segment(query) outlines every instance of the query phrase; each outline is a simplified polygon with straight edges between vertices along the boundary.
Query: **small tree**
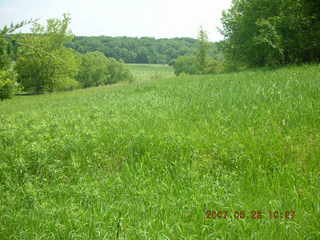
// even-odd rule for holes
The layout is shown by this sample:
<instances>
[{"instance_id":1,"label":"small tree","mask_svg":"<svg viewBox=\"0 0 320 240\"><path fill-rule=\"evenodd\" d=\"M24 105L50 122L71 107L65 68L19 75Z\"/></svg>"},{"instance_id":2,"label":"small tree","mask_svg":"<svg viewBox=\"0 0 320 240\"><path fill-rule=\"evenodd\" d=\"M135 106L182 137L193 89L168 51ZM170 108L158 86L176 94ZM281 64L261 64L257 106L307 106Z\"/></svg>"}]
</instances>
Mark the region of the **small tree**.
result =
<instances>
[{"instance_id":1,"label":"small tree","mask_svg":"<svg viewBox=\"0 0 320 240\"><path fill-rule=\"evenodd\" d=\"M97 51L91 52L81 55L81 63L80 70L77 76L77 80L80 82L83 87L89 87L110 84L125 80L132 81L132 76L130 72L123 63L116 60L112 58L105 57L103 53Z\"/></svg>"},{"instance_id":2,"label":"small tree","mask_svg":"<svg viewBox=\"0 0 320 240\"><path fill-rule=\"evenodd\" d=\"M4 28L0 30L0 100L13 97L15 93L17 93L20 89L19 84L16 82L17 76L16 72L12 69L13 61L15 57L14 55L16 51L16 43L15 36L9 35L16 30L29 23L34 22L31 20L29 21L24 21L20 23L16 24L12 24L9 26L4 26Z\"/></svg>"},{"instance_id":3,"label":"small tree","mask_svg":"<svg viewBox=\"0 0 320 240\"><path fill-rule=\"evenodd\" d=\"M207 65L207 58L209 47L208 37L206 31L203 30L202 25L198 34L199 46L197 54L197 60L199 65L199 69L201 73L204 73Z\"/></svg>"},{"instance_id":4,"label":"small tree","mask_svg":"<svg viewBox=\"0 0 320 240\"><path fill-rule=\"evenodd\" d=\"M5 70L0 70L0 100L12 98L17 91L18 91L19 87L16 81L16 74L13 70L9 70L3 71Z\"/></svg>"},{"instance_id":5,"label":"small tree","mask_svg":"<svg viewBox=\"0 0 320 240\"><path fill-rule=\"evenodd\" d=\"M108 58L108 71L110 75L109 76L107 84L111 84L116 83L122 81L129 81L129 82L133 81L133 76L129 69L126 67L124 63L113 58Z\"/></svg>"},{"instance_id":6,"label":"small tree","mask_svg":"<svg viewBox=\"0 0 320 240\"><path fill-rule=\"evenodd\" d=\"M208 70L209 70L208 65L209 61L208 60L208 53L210 45L206 31L205 32L201 26L199 33L198 34L198 47L197 52L195 56L181 56L176 59L173 64L174 68L175 74L178 75L182 73L191 74L204 74L209 73ZM211 71L212 67L210 64L210 69Z\"/></svg>"},{"instance_id":7,"label":"small tree","mask_svg":"<svg viewBox=\"0 0 320 240\"><path fill-rule=\"evenodd\" d=\"M103 85L107 83L109 75L108 70L108 59L100 52L96 51L94 52L90 52L82 55L81 57L81 61L80 70L77 76L77 80L81 83L82 87L89 87Z\"/></svg>"},{"instance_id":8,"label":"small tree","mask_svg":"<svg viewBox=\"0 0 320 240\"><path fill-rule=\"evenodd\" d=\"M179 75L183 73L190 74L200 74L199 65L197 61L198 59L194 56L181 56L176 59L174 65L174 71L176 75Z\"/></svg>"},{"instance_id":9,"label":"small tree","mask_svg":"<svg viewBox=\"0 0 320 240\"><path fill-rule=\"evenodd\" d=\"M25 35L22 44L23 50L22 48L21 56L17 59L16 69L19 74L18 80L24 87L28 91L39 93L48 92L76 87L77 84L74 79L78 71L80 62L77 59L77 55L74 51L64 47L64 42L71 40L73 36L68 29L71 19L69 15L64 14L62 20L56 19L49 19L46 26L35 23L32 29L32 34Z\"/></svg>"}]
</instances>

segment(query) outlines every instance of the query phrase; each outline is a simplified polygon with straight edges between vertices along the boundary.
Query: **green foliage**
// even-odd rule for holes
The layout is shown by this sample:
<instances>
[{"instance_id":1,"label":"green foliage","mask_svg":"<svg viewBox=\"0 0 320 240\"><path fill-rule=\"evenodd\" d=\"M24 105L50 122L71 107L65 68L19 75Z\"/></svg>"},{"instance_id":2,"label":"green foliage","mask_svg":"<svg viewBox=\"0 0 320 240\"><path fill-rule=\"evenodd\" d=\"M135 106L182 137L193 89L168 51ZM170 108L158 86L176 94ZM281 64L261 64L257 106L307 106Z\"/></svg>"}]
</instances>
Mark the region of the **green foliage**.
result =
<instances>
[{"instance_id":1,"label":"green foliage","mask_svg":"<svg viewBox=\"0 0 320 240\"><path fill-rule=\"evenodd\" d=\"M225 72L228 72L229 70L224 62L222 61L217 60L213 58L209 58L205 57L204 61L199 62L199 56L183 56L176 59L174 65L173 64L175 74L178 75L183 74L181 73L193 75L194 74L213 74Z\"/></svg>"},{"instance_id":2,"label":"green foliage","mask_svg":"<svg viewBox=\"0 0 320 240\"><path fill-rule=\"evenodd\" d=\"M227 67L225 66L225 62L224 57L222 54L221 46L225 46L221 43L217 43L213 44L208 41L208 37L206 31L205 32L201 26L201 28L198 34L198 43L197 50L195 54L191 56L185 56L179 57L175 60L171 62L175 70L175 75L180 75L181 73L188 74L210 74L221 73L227 71Z\"/></svg>"},{"instance_id":3,"label":"green foliage","mask_svg":"<svg viewBox=\"0 0 320 240\"><path fill-rule=\"evenodd\" d=\"M176 75L180 75L181 73L190 74L199 74L200 72L199 64L198 62L198 58L195 56L180 56L182 57L178 57L175 61L174 67L174 71Z\"/></svg>"},{"instance_id":4,"label":"green foliage","mask_svg":"<svg viewBox=\"0 0 320 240\"><path fill-rule=\"evenodd\" d=\"M26 91L39 93L56 91L60 90L76 88L78 85L75 78L79 69L80 62L78 59L78 55L74 50L64 47L64 43L72 38L68 27L70 23L70 17L65 14L62 20L54 19L49 19L46 26L35 23L32 29L32 34L25 35L23 40L21 41L22 49L16 64L16 69L19 75L18 80L24 87Z\"/></svg>"},{"instance_id":5,"label":"green foliage","mask_svg":"<svg viewBox=\"0 0 320 240\"><path fill-rule=\"evenodd\" d=\"M122 37L108 37L104 36L94 37L79 37L74 37L73 41L67 43L66 46L70 47L81 53L85 53L95 51L101 51L105 56L121 60L127 63L162 64L166 64L180 56L194 55L198 46L198 42L196 39L188 38L159 39L144 37L140 38Z\"/></svg>"},{"instance_id":6,"label":"green foliage","mask_svg":"<svg viewBox=\"0 0 320 240\"><path fill-rule=\"evenodd\" d=\"M120 62L115 59L111 58L109 58L108 61L108 68L109 78L107 83L110 84L116 83L122 81L131 81L133 80L133 76L129 69L130 68L127 68L123 62Z\"/></svg>"},{"instance_id":7,"label":"green foliage","mask_svg":"<svg viewBox=\"0 0 320 240\"><path fill-rule=\"evenodd\" d=\"M78 86L74 79L78 71L80 62L79 61L76 54L73 50L69 49L63 47L63 48L53 50L49 53L37 54L37 52L32 52L26 53L20 57L17 61L16 65L16 69L19 75L18 80L24 87L25 91L40 93L46 92L50 92L67 89L74 88Z\"/></svg>"},{"instance_id":8,"label":"green foliage","mask_svg":"<svg viewBox=\"0 0 320 240\"><path fill-rule=\"evenodd\" d=\"M18 29L28 24L33 23L36 21L30 20L28 21L23 21L17 24L11 24L10 26L6 26L6 25L1 29L0 30L0 70L2 69L6 69L10 68L12 61L14 50L13 50L16 46L16 39L11 34Z\"/></svg>"},{"instance_id":9,"label":"green foliage","mask_svg":"<svg viewBox=\"0 0 320 240\"><path fill-rule=\"evenodd\" d=\"M69 41L73 38L72 34L68 27L71 20L70 15L64 14L62 20L56 19L49 19L45 26L37 23L33 24L32 34L25 34L19 44L22 46L16 63L15 68L18 73L18 80L23 86L25 91L33 93L40 93L75 89L81 86L85 87L102 85L114 83L125 80L131 81L132 76L124 64L113 59L105 57L101 52L91 52L83 55L70 48L65 47L65 43Z\"/></svg>"},{"instance_id":10,"label":"green foliage","mask_svg":"<svg viewBox=\"0 0 320 240\"><path fill-rule=\"evenodd\" d=\"M198 38L199 44L197 55L197 59L199 70L202 73L204 73L207 65L207 61L209 46L208 38L207 33L203 30L202 26L198 34Z\"/></svg>"},{"instance_id":11,"label":"green foliage","mask_svg":"<svg viewBox=\"0 0 320 240\"><path fill-rule=\"evenodd\" d=\"M12 98L15 94L19 92L20 90L19 84L17 84L16 80L17 76L15 72L12 70L0 70L0 100Z\"/></svg>"},{"instance_id":12,"label":"green foliage","mask_svg":"<svg viewBox=\"0 0 320 240\"><path fill-rule=\"evenodd\" d=\"M35 22L32 20L28 21L23 21L17 24L12 24L9 26L4 26L0 31L0 100L11 98L17 93L21 90L21 86L16 82L17 77L16 72L12 70L13 61L16 53L16 39L10 36L14 31L30 23Z\"/></svg>"},{"instance_id":13,"label":"green foliage","mask_svg":"<svg viewBox=\"0 0 320 240\"><path fill-rule=\"evenodd\" d=\"M38 23L34 23L31 30L32 34L31 36L29 35L31 38L28 43L24 44L25 45L30 44L29 47L37 48L36 50L41 52L45 51L48 53L57 49L62 49L65 43L72 40L74 36L69 28L71 22L71 18L69 14L63 14L63 19L48 19L46 25L42 25ZM31 44L37 44L34 46Z\"/></svg>"},{"instance_id":14,"label":"green foliage","mask_svg":"<svg viewBox=\"0 0 320 240\"><path fill-rule=\"evenodd\" d=\"M225 35L225 55L229 61L244 63L249 67L254 66L278 65L285 64L307 62L320 61L320 44L318 40L320 35L320 12L315 9L320 7L319 1L301 0L285 0L281 1L273 0L234 0L231 9L225 12L222 19L223 27L222 33Z\"/></svg>"},{"instance_id":15,"label":"green foliage","mask_svg":"<svg viewBox=\"0 0 320 240\"><path fill-rule=\"evenodd\" d=\"M5 29L1 30L0 37L0 100L2 100L8 98L12 98L14 94L14 84L16 80L16 75L11 71L9 71L11 62L11 58L9 52L8 54L8 50L9 42L5 39L6 35L5 34L8 30Z\"/></svg>"},{"instance_id":16,"label":"green foliage","mask_svg":"<svg viewBox=\"0 0 320 240\"><path fill-rule=\"evenodd\" d=\"M9 54L7 50L8 50L9 45L8 41L5 40L4 35L1 35L0 33L0 69L7 69L11 62L11 59Z\"/></svg>"},{"instance_id":17,"label":"green foliage","mask_svg":"<svg viewBox=\"0 0 320 240\"><path fill-rule=\"evenodd\" d=\"M80 82L83 87L90 87L95 86L104 85L108 83L109 74L108 69L108 60L101 52L95 51L96 52L91 52L84 54L81 55L81 63L79 72L77 76L77 81Z\"/></svg>"},{"instance_id":18,"label":"green foliage","mask_svg":"<svg viewBox=\"0 0 320 240\"><path fill-rule=\"evenodd\" d=\"M83 87L88 87L97 86L115 83L121 81L127 80L129 81L133 78L129 71L124 64L114 59L105 57L102 52L94 51L96 52L91 52L81 55L81 63L80 70L77 76L77 80L81 83Z\"/></svg>"},{"instance_id":19,"label":"green foliage","mask_svg":"<svg viewBox=\"0 0 320 240\"><path fill-rule=\"evenodd\" d=\"M223 61L221 61L211 58L210 58L206 60L206 63L203 69L203 73L206 74L213 74L220 73L228 71L227 70Z\"/></svg>"}]
</instances>

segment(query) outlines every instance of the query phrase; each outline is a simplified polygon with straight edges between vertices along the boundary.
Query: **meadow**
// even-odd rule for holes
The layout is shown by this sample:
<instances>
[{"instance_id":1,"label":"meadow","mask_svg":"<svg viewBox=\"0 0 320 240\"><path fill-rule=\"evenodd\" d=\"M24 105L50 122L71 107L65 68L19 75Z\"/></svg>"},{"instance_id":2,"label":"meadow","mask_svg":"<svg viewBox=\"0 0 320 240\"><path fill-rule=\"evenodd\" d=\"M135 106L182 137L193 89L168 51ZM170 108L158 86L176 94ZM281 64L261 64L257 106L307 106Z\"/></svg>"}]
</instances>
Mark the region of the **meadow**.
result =
<instances>
[{"instance_id":1,"label":"meadow","mask_svg":"<svg viewBox=\"0 0 320 240\"><path fill-rule=\"evenodd\" d=\"M161 66L158 71L150 70L158 67L132 65L136 78L142 77L132 83L33 96L20 96L13 99L0 102L0 239L99 239L158 240L266 239L315 240L320 239L320 164L320 65L293 66L270 71L261 69L228 74L174 77L171 69ZM145 76L160 75L155 79Z\"/></svg>"},{"instance_id":2,"label":"meadow","mask_svg":"<svg viewBox=\"0 0 320 240\"><path fill-rule=\"evenodd\" d=\"M171 78L175 76L173 68L167 65L163 64L127 64L125 65L129 68L133 75L136 82L140 82L141 83L147 81L154 80L158 80L167 78Z\"/></svg>"}]
</instances>

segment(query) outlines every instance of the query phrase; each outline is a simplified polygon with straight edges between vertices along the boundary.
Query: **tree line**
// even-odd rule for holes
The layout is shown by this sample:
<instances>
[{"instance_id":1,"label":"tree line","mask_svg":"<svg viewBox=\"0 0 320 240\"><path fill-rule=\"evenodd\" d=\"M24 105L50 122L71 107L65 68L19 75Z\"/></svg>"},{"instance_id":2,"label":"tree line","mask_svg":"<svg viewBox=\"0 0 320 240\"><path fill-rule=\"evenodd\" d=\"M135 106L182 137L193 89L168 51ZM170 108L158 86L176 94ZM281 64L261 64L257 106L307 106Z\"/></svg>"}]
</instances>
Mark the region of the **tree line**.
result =
<instances>
[{"instance_id":1,"label":"tree line","mask_svg":"<svg viewBox=\"0 0 320 240\"><path fill-rule=\"evenodd\" d=\"M203 74L229 72L254 67L275 66L279 66L291 64L312 63L318 63L320 59L320 1L310 0L233 0L231 8L223 13L222 22L223 28L219 30L224 36L224 40L216 44L216 55L207 54L208 48L206 45L208 44L205 31L200 30L199 35L199 40L196 53L190 56L184 57L178 57L175 61L175 71L177 75L182 73L193 74Z\"/></svg>"},{"instance_id":2,"label":"tree line","mask_svg":"<svg viewBox=\"0 0 320 240\"><path fill-rule=\"evenodd\" d=\"M35 93L49 92L108 84L123 80L129 80L133 77L123 63L157 63L174 65L175 74L207 74L227 72L253 67L272 66L316 62L320 62L320 6L320 1L308 0L233 0L231 8L223 13L221 32L224 36L224 40L216 43L209 42L206 32L201 28L198 39L186 38L162 39L149 38L109 37L74 37L69 30L70 16L64 15L63 19L49 19L46 25L41 25L36 22L27 21L0 29L0 99L9 98L15 93L23 89L28 92ZM15 30L27 24L32 24L31 34L12 34Z\"/></svg>"},{"instance_id":3,"label":"tree line","mask_svg":"<svg viewBox=\"0 0 320 240\"><path fill-rule=\"evenodd\" d=\"M315 62L319 62L320 58L320 1L316 0L233 0L231 8L224 12L222 19L223 27L221 31L225 38L224 45L224 53L228 61L236 63L238 65L244 65L250 67L256 67L272 65L279 65L303 63Z\"/></svg>"},{"instance_id":4,"label":"tree line","mask_svg":"<svg viewBox=\"0 0 320 240\"><path fill-rule=\"evenodd\" d=\"M197 39L189 38L158 39L147 37L138 38L128 37L108 37L106 36L90 37L79 36L66 43L65 46L73 49L80 53L85 53L93 51L97 51L102 52L105 56L114 58L127 63L160 64L168 64L174 66L176 74L185 73L191 74L208 73L214 73L218 71L222 71L220 63L223 59L223 55L221 45L219 42L215 43L209 42L206 32L201 28ZM202 57L197 57L199 53Z\"/></svg>"},{"instance_id":5,"label":"tree line","mask_svg":"<svg viewBox=\"0 0 320 240\"><path fill-rule=\"evenodd\" d=\"M143 37L139 38L135 37L119 37L97 36L85 37L87 36L77 36L65 45L81 53L85 53L93 51L101 51L105 56L114 58L129 63L156 64L169 64L175 59L180 56L186 56L194 54L197 46L197 39L189 38L157 39L149 37Z\"/></svg>"},{"instance_id":6,"label":"tree line","mask_svg":"<svg viewBox=\"0 0 320 240\"><path fill-rule=\"evenodd\" d=\"M217 42L213 43L208 41L207 32L201 27L198 33L198 39L195 49L194 53L188 56L181 56L173 60L174 71L176 75L185 74L212 74L225 72L230 71L230 64L226 63L223 50L224 42Z\"/></svg>"},{"instance_id":7,"label":"tree line","mask_svg":"<svg viewBox=\"0 0 320 240\"><path fill-rule=\"evenodd\" d=\"M34 21L29 22L25 21L16 25L6 26L0 31L0 99L10 98L15 94L22 91L29 93L41 93L65 90L71 90L76 88L96 86L109 84L124 80L132 80L132 75L123 63L113 58L106 57L103 53L96 51L89 52L82 54L64 45L74 37L69 28L71 20L70 15L64 14L62 19L48 19L46 25L42 25ZM27 24L32 24L31 34L11 34L17 29Z\"/></svg>"}]
</instances>

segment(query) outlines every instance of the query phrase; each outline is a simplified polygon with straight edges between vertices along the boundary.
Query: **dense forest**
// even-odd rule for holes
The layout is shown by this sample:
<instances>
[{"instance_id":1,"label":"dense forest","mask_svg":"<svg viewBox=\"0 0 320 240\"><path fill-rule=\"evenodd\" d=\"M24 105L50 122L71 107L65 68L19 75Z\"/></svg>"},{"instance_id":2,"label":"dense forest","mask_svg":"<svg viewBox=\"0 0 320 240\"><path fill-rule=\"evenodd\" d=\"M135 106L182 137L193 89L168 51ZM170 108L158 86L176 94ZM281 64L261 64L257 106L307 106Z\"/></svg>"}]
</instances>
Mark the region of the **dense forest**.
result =
<instances>
[{"instance_id":1,"label":"dense forest","mask_svg":"<svg viewBox=\"0 0 320 240\"><path fill-rule=\"evenodd\" d=\"M168 64L173 60L180 56L186 56L194 54L198 44L197 39L189 38L158 39L147 37L136 38L130 37L112 37L102 36L92 37L78 36L66 44L66 46L72 48L81 53L96 51L102 52L105 56L114 58L118 60L121 60L127 63L162 64Z\"/></svg>"}]
</instances>

